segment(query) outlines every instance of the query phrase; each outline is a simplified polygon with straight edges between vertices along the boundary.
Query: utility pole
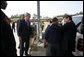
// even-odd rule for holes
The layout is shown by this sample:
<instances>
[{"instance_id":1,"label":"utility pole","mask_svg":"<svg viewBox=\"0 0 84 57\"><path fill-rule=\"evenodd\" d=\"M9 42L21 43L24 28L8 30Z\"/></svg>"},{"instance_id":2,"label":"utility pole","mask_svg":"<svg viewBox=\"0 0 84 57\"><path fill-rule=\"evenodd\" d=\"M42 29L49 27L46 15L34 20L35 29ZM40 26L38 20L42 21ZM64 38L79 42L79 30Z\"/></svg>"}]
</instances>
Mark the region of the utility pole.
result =
<instances>
[{"instance_id":1,"label":"utility pole","mask_svg":"<svg viewBox=\"0 0 84 57\"><path fill-rule=\"evenodd\" d=\"M38 22L37 34L37 40L39 40L40 34L40 1L37 1L37 10Z\"/></svg>"}]
</instances>

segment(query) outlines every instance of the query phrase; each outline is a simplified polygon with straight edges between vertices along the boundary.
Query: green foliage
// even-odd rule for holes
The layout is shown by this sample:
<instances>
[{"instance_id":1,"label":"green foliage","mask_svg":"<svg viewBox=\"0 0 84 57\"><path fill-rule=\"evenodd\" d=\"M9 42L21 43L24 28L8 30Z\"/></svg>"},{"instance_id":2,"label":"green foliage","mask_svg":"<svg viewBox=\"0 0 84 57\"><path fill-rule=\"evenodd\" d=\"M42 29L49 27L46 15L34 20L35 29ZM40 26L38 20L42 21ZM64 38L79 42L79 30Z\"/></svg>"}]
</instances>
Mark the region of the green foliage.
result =
<instances>
[{"instance_id":1,"label":"green foliage","mask_svg":"<svg viewBox=\"0 0 84 57\"><path fill-rule=\"evenodd\" d=\"M11 15L10 19L20 18L20 15L16 14L17 15Z\"/></svg>"},{"instance_id":2,"label":"green foliage","mask_svg":"<svg viewBox=\"0 0 84 57\"><path fill-rule=\"evenodd\" d=\"M72 16L77 15L83 15L83 12L79 12L77 13L72 15ZM63 17L69 14L65 13L64 15L59 15L56 17Z\"/></svg>"}]
</instances>

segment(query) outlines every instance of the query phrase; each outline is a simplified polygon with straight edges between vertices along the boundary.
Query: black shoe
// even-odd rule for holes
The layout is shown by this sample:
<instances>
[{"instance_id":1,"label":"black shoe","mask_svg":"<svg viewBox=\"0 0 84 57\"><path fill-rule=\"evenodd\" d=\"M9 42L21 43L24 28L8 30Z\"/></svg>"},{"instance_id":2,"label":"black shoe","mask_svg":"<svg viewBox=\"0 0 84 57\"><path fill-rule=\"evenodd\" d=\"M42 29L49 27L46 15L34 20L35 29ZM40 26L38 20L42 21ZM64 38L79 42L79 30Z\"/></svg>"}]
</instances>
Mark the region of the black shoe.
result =
<instances>
[{"instance_id":1,"label":"black shoe","mask_svg":"<svg viewBox=\"0 0 84 57\"><path fill-rule=\"evenodd\" d=\"M17 48L20 49L20 46Z\"/></svg>"},{"instance_id":2,"label":"black shoe","mask_svg":"<svg viewBox=\"0 0 84 57\"><path fill-rule=\"evenodd\" d=\"M27 56L32 56L29 54L24 54Z\"/></svg>"}]
</instances>

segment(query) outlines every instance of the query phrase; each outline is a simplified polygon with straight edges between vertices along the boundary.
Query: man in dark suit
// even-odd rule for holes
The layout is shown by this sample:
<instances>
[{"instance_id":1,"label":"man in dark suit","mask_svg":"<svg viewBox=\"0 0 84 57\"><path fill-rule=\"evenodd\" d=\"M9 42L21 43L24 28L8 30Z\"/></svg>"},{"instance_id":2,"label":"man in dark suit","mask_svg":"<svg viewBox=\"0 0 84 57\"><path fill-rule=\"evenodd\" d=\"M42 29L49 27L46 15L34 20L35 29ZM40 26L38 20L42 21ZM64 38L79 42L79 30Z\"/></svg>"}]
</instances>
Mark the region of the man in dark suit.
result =
<instances>
[{"instance_id":1,"label":"man in dark suit","mask_svg":"<svg viewBox=\"0 0 84 57\"><path fill-rule=\"evenodd\" d=\"M30 27L30 23L29 18L30 20L30 14L28 13L26 13L25 19L21 20L20 25L18 31L19 35L18 33L20 40L20 56L23 56L23 52L25 51L25 55L28 56L28 52L29 44L29 38L31 34ZM25 46L24 48L24 44L25 42Z\"/></svg>"},{"instance_id":2,"label":"man in dark suit","mask_svg":"<svg viewBox=\"0 0 84 57\"><path fill-rule=\"evenodd\" d=\"M62 44L63 56L72 56L72 51L76 50L75 49L75 44L76 32L76 27L73 21L72 22L72 17L68 15L64 17L64 22L66 22L63 27L63 36L64 36L62 40Z\"/></svg>"},{"instance_id":3,"label":"man in dark suit","mask_svg":"<svg viewBox=\"0 0 84 57\"><path fill-rule=\"evenodd\" d=\"M17 34L19 37L18 32L18 30L20 25L20 21L24 19L24 17L25 17L23 13L22 15L21 13L20 18L17 22ZM20 43L19 46L18 48L20 48ZM19 39L20 41L20 38Z\"/></svg>"},{"instance_id":4,"label":"man in dark suit","mask_svg":"<svg viewBox=\"0 0 84 57\"><path fill-rule=\"evenodd\" d=\"M0 48L1 46L1 51L0 52L1 52L0 56L17 56L16 51L16 45L14 37L13 32L10 26L10 22L9 18L5 15L3 11L1 10L1 19L0 17L1 21L0 24L1 22L1 36L0 41L1 45ZM1 1L1 9L5 9L6 9L7 3L6 1Z\"/></svg>"}]
</instances>

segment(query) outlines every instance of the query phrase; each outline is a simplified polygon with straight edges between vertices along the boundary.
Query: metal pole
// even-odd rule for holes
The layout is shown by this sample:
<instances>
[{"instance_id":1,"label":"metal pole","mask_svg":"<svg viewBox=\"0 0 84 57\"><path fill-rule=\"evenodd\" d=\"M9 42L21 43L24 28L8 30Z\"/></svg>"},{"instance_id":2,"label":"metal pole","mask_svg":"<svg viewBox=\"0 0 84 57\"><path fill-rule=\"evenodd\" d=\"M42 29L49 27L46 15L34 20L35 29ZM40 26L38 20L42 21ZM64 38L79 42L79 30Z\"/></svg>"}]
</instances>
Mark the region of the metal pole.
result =
<instances>
[{"instance_id":1,"label":"metal pole","mask_svg":"<svg viewBox=\"0 0 84 57\"><path fill-rule=\"evenodd\" d=\"M38 40L40 36L40 1L37 1L37 9L38 21L38 26L37 35Z\"/></svg>"}]
</instances>

